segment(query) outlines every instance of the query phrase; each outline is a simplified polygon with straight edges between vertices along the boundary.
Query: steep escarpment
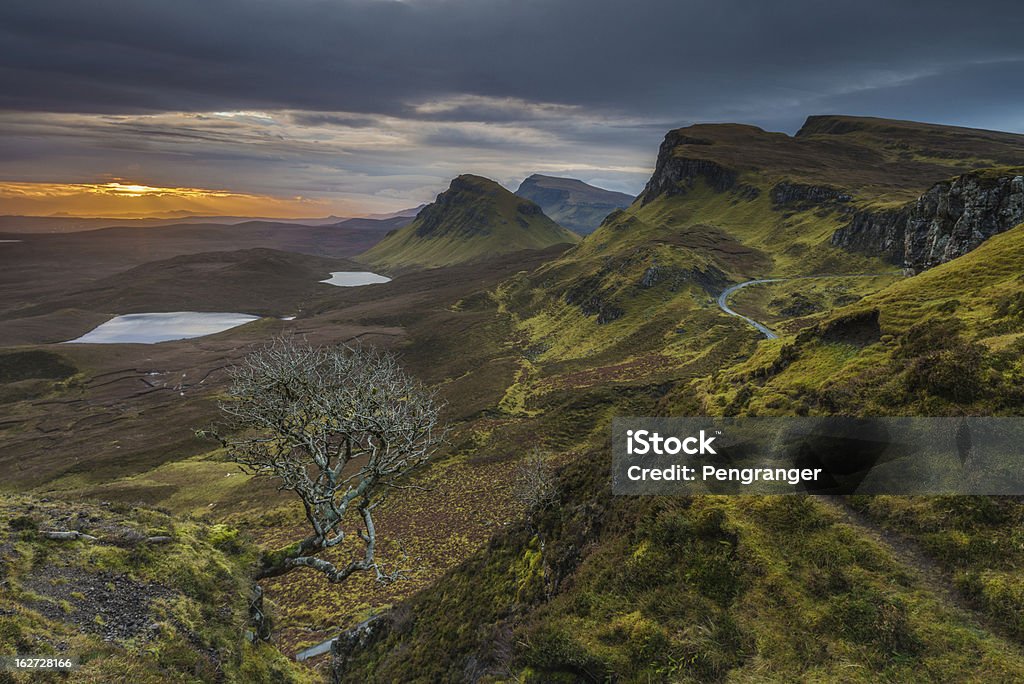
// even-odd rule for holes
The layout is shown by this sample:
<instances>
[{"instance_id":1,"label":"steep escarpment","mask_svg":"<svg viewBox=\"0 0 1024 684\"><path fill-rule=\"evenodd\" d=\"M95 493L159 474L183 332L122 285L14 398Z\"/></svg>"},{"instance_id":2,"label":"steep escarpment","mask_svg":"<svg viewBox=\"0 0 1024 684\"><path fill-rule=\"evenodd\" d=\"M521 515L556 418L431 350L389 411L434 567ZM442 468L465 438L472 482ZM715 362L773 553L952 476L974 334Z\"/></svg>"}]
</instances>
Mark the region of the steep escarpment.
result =
<instances>
[{"instance_id":1,"label":"steep escarpment","mask_svg":"<svg viewBox=\"0 0 1024 684\"><path fill-rule=\"evenodd\" d=\"M577 242L580 237L555 223L534 203L516 196L492 180L473 175L462 175L452 181L448 190L438 195L436 201L423 209L412 224L388 234L383 240L361 256L362 260L379 267L394 269L417 267L422 268L449 265L520 250L545 248L556 244Z\"/></svg>"},{"instance_id":2,"label":"steep escarpment","mask_svg":"<svg viewBox=\"0 0 1024 684\"><path fill-rule=\"evenodd\" d=\"M917 271L933 267L968 253L993 236L1010 229L1024 221L1024 176L1019 168L966 174L936 184L915 202L893 209L858 212L849 223L832 236L832 244L851 250L882 257Z\"/></svg>"},{"instance_id":3,"label":"steep escarpment","mask_svg":"<svg viewBox=\"0 0 1024 684\"><path fill-rule=\"evenodd\" d=\"M913 201L934 184L955 175L1000 166L1024 165L1024 135L893 120L828 115L810 117L795 136L767 131L754 126L734 124L698 124L669 132L660 148L655 172L640 198L644 205L663 195L680 195L700 179L719 191L740 188L774 189L773 199L783 204L796 199L800 208L818 200L850 204L884 198L895 203Z\"/></svg>"},{"instance_id":4,"label":"steep escarpment","mask_svg":"<svg viewBox=\"0 0 1024 684\"><path fill-rule=\"evenodd\" d=\"M738 171L715 160L701 156L702 152L714 144L710 139L692 137L685 128L668 132L660 147L654 172L638 199L642 207L661 197L671 197L683 194L699 180L703 180L708 186L720 193L732 188L737 184Z\"/></svg>"},{"instance_id":5,"label":"steep escarpment","mask_svg":"<svg viewBox=\"0 0 1024 684\"><path fill-rule=\"evenodd\" d=\"M818 207L839 208L845 211L853 198L850 194L840 189L828 186L781 181L771 188L770 195L773 205L786 208L803 209Z\"/></svg>"}]
</instances>

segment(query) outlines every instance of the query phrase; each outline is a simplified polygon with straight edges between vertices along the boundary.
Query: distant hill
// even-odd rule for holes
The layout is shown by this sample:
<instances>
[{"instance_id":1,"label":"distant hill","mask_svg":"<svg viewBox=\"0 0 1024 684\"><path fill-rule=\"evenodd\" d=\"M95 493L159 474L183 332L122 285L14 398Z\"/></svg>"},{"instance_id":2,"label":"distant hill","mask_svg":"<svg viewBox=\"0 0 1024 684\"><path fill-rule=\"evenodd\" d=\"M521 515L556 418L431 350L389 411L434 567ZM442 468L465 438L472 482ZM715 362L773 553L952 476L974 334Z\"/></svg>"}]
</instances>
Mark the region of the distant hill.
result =
<instances>
[{"instance_id":1,"label":"distant hill","mask_svg":"<svg viewBox=\"0 0 1024 684\"><path fill-rule=\"evenodd\" d=\"M360 257L365 262L385 268L436 267L471 261L497 254L528 249L539 249L562 243L576 243L580 237L555 223L534 203L516 196L492 180L472 175L461 175L452 181L449 189L438 196L435 202L422 210L410 225L392 233Z\"/></svg>"},{"instance_id":2,"label":"distant hill","mask_svg":"<svg viewBox=\"0 0 1024 684\"><path fill-rule=\"evenodd\" d=\"M587 235L594 231L613 210L627 208L635 198L627 194L607 190L593 186L576 179L547 176L534 173L522 182L515 194L539 205L545 214L561 225L581 235Z\"/></svg>"},{"instance_id":3,"label":"distant hill","mask_svg":"<svg viewBox=\"0 0 1024 684\"><path fill-rule=\"evenodd\" d=\"M74 292L66 292L50 301L21 311L23 316L37 316L61 309L87 310L117 314L157 311L216 311L239 310L260 315L289 315L318 297L333 292L330 287L320 283L334 271L359 271L358 265L348 260L317 256L264 248L251 248L238 250L188 254L146 263L94 282Z\"/></svg>"},{"instance_id":4,"label":"distant hill","mask_svg":"<svg viewBox=\"0 0 1024 684\"><path fill-rule=\"evenodd\" d=\"M226 225L237 225L256 222L312 227L338 225L346 227L381 228L388 230L410 222L425 205L421 205L399 211L351 218L336 216L300 218L274 218L231 216L181 215L142 218L0 215L0 232L24 234L69 233L91 231L112 227L141 228L207 224Z\"/></svg>"},{"instance_id":5,"label":"distant hill","mask_svg":"<svg viewBox=\"0 0 1024 684\"><path fill-rule=\"evenodd\" d=\"M414 207L407 208L393 212L368 214L360 218L377 219L410 218L414 218L427 204L424 203Z\"/></svg>"},{"instance_id":6,"label":"distant hill","mask_svg":"<svg viewBox=\"0 0 1024 684\"><path fill-rule=\"evenodd\" d=\"M305 226L290 224L254 221L235 225L207 224L182 224L141 229L130 227L115 227L89 231L58 234L0 234L0 239L17 239L19 243L0 245L11 257L0 271L0 318L7 316L13 310L31 306L89 286L99 280L139 265L184 255L257 248L264 248L331 258L350 258L369 249L386 235L385 222L371 221L371 225L349 225Z\"/></svg>"},{"instance_id":7,"label":"distant hill","mask_svg":"<svg viewBox=\"0 0 1024 684\"><path fill-rule=\"evenodd\" d=\"M256 221L286 225L307 226L321 226L342 223L349 219L345 217L333 216L317 218L273 218L230 216L215 216L193 215L141 218L123 218L56 216L36 216L2 215L0 219L0 232L25 234L70 233L92 231L105 228L118 227L145 228L178 225L196 225L201 224L234 225ZM384 216L374 216L369 218L389 218L405 214L397 213Z\"/></svg>"},{"instance_id":8,"label":"distant hill","mask_svg":"<svg viewBox=\"0 0 1024 684\"><path fill-rule=\"evenodd\" d=\"M353 218L344 220L331 225L335 227L355 229L389 231L406 226L413 221L417 212L410 214L401 214L384 218L373 218L369 217Z\"/></svg>"}]
</instances>

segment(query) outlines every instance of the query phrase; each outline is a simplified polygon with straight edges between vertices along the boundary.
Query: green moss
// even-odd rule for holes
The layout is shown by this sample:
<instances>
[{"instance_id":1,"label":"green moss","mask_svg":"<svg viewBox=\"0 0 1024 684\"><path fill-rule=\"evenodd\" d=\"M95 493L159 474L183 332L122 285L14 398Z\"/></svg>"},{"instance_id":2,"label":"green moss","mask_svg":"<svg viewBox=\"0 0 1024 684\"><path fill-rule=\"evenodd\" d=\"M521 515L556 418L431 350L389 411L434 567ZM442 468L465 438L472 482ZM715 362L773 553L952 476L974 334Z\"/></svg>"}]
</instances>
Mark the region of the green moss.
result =
<instances>
[{"instance_id":1,"label":"green moss","mask_svg":"<svg viewBox=\"0 0 1024 684\"><path fill-rule=\"evenodd\" d=\"M191 681L196 682L310 681L309 672L292 663L271 645L250 645L244 638L254 554L235 544L237 532L222 525L212 527L190 520L171 520L166 514L140 507L117 509L88 504L47 501L12 495L0 497L0 522L13 510L32 508L34 517L49 528L68 515L82 521L83 530L101 538L96 542L58 542L35 538L16 542L16 554L5 556L4 571L5 592L0 593L0 654L18 653L76 655L83 664L73 677L76 682L122 681L127 672L137 682ZM118 604L107 603L104 596L120 593L122 601L138 600L158 629L155 634L118 635L113 642L103 640L108 628L122 628ZM153 529L173 533L171 544L109 544L112 535L135 529L141 535ZM13 531L0 525L0 548ZM266 680L251 678L268 672ZM93 592L83 587L99 585ZM43 583L40 577L54 577Z\"/></svg>"}]
</instances>

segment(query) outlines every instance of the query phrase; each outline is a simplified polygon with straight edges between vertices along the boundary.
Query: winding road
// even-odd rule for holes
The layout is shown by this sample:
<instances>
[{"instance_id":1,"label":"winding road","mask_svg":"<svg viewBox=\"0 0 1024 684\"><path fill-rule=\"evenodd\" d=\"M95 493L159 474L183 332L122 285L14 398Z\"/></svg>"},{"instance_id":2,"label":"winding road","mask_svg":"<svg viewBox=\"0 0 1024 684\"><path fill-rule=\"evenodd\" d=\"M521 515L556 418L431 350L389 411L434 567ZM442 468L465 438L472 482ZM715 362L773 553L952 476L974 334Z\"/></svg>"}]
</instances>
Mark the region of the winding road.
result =
<instances>
[{"instance_id":1,"label":"winding road","mask_svg":"<svg viewBox=\"0 0 1024 684\"><path fill-rule=\"evenodd\" d=\"M763 324L749 317L743 315L735 311L728 306L728 299L735 292L743 288L753 285L794 280L813 279L857 278L880 277L894 275L898 273L876 273L874 274L827 275L796 276L781 278L769 278L749 280L726 288L717 298L717 305L724 313L742 319L751 325L764 335L766 339L777 339L779 335Z\"/></svg>"},{"instance_id":2,"label":"winding road","mask_svg":"<svg viewBox=\"0 0 1024 684\"><path fill-rule=\"evenodd\" d=\"M784 278L775 278L773 279L757 279L744 282L729 287L722 292L717 299L717 303L720 309L727 314L740 318L750 324L763 334L768 339L776 339L778 335L760 322L736 312L728 306L728 298L735 292L748 286L759 284L783 281L788 279Z\"/></svg>"}]
</instances>

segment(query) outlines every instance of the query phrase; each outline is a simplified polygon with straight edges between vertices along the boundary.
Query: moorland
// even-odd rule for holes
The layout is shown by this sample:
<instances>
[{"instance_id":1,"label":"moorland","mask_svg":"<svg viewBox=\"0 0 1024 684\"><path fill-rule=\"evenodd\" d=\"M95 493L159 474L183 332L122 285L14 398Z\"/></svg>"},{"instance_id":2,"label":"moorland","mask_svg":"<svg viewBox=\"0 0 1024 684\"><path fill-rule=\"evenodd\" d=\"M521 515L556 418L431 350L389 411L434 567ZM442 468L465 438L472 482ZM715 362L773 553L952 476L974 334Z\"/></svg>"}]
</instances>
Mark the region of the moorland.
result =
<instances>
[{"instance_id":1,"label":"moorland","mask_svg":"<svg viewBox=\"0 0 1024 684\"><path fill-rule=\"evenodd\" d=\"M127 671L135 681L950 681L1014 681L1024 675L1024 591L1020 501L993 497L613 497L610 490L610 421L621 415L1018 415L1024 402L1024 135L857 117L817 116L792 137L738 124L697 125L667 133L646 188L627 208L612 210L586 238L572 233L532 202L480 177L462 176L405 225L205 224L107 228L62 234L4 232L0 254L0 650L66 649L83 658L78 680L100 682ZM198 430L216 421L230 366L282 333L320 344L363 344L392 350L409 373L439 392L451 433L430 464L379 510L380 557L406 574L387 586L366 574L332 585L313 572L290 572L263 583L274 626L269 644L247 638L247 607L258 558L302 538L302 507L272 480L248 476ZM259 320L206 337L155 344L62 345L115 315L158 311L227 311L259 315ZM534 502L519 495L516 477L540 453L553 493ZM362 270L390 276L389 282L350 288L322 283L332 272ZM723 291L750 280L766 281L732 292L728 307L775 332L775 339L718 306ZM296 663L296 653L341 635L326 654ZM50 540L46 530L76 531L95 539ZM336 560L356 551L346 546L329 552Z\"/></svg>"}]
</instances>

